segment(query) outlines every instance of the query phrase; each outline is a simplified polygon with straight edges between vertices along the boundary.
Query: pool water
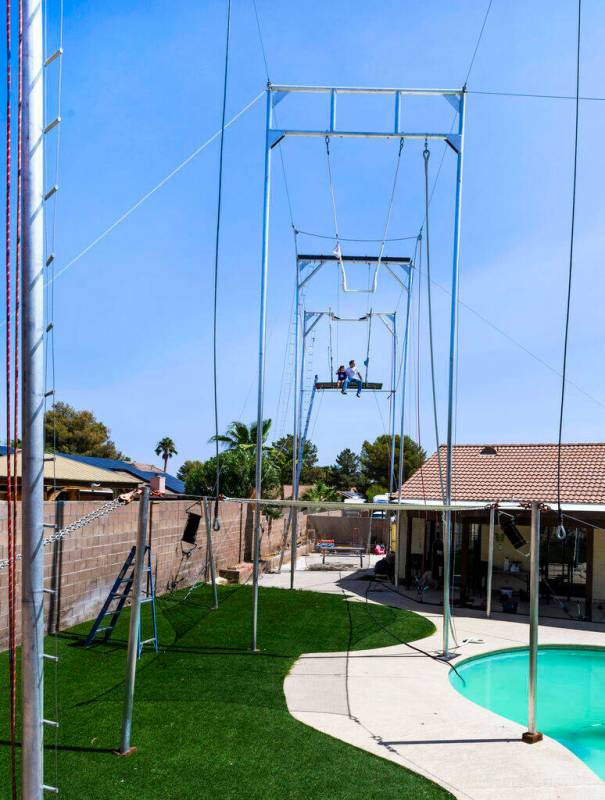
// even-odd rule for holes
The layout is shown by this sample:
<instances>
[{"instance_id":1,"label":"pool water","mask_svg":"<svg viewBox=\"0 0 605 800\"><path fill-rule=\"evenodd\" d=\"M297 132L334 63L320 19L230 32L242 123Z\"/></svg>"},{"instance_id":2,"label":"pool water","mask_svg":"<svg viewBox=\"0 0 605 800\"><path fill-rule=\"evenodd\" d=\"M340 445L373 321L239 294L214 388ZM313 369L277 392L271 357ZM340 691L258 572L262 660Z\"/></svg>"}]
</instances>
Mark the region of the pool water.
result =
<instances>
[{"instance_id":1,"label":"pool water","mask_svg":"<svg viewBox=\"0 0 605 800\"><path fill-rule=\"evenodd\" d=\"M605 649L579 648L544 648L538 651L537 729L555 739L572 751L605 781ZM462 662L457 668L463 680L450 670L450 681L457 690L470 700L507 718L523 725L527 725L528 683L528 649L521 649L491 654Z\"/></svg>"}]
</instances>

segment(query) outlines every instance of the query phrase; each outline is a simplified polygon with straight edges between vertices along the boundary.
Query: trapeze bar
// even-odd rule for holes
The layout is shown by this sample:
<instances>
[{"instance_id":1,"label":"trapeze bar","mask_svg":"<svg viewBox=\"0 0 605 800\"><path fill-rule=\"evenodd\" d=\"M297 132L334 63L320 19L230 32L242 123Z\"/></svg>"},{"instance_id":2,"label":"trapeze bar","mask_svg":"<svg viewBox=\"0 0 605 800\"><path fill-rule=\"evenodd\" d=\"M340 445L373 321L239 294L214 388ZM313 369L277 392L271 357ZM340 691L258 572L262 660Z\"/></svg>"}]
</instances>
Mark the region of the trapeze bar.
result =
<instances>
[{"instance_id":1,"label":"trapeze bar","mask_svg":"<svg viewBox=\"0 0 605 800\"><path fill-rule=\"evenodd\" d=\"M343 386L335 382L316 382L314 385L316 390L336 390L341 391ZM363 383L362 387L362 391L379 391L383 390L383 383L369 382L371 383ZM385 390L390 392L393 390Z\"/></svg>"},{"instance_id":2,"label":"trapeze bar","mask_svg":"<svg viewBox=\"0 0 605 800\"><path fill-rule=\"evenodd\" d=\"M452 134L445 132L423 132L413 133L392 131L352 131L330 130L280 129L269 129L268 134L272 148L284 138L288 136L303 137L313 137L362 138L381 138L392 139L390 138L421 140L434 140L447 141L453 138Z\"/></svg>"},{"instance_id":3,"label":"trapeze bar","mask_svg":"<svg viewBox=\"0 0 605 800\"><path fill-rule=\"evenodd\" d=\"M269 91L286 93L290 92L307 93L315 93L370 94L393 94L410 95L443 96L451 95L458 96L462 96L465 92L461 89L418 89L386 87L339 87L317 86L275 85L269 85Z\"/></svg>"},{"instance_id":4,"label":"trapeze bar","mask_svg":"<svg viewBox=\"0 0 605 800\"><path fill-rule=\"evenodd\" d=\"M316 254L301 254L297 256L298 262L333 262L355 263L366 264L390 264L409 265L412 259L408 257L378 256L369 256L347 255L325 254L326 255Z\"/></svg>"}]
</instances>

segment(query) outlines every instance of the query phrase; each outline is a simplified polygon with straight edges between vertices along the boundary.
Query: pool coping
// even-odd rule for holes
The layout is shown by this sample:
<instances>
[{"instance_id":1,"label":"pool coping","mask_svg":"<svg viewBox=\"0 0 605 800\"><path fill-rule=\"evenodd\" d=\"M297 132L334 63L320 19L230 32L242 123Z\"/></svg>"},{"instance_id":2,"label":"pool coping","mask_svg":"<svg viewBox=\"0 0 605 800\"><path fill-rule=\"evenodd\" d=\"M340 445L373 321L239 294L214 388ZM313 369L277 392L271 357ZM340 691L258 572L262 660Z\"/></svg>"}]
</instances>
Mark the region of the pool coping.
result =
<instances>
[{"instance_id":1,"label":"pool coping","mask_svg":"<svg viewBox=\"0 0 605 800\"><path fill-rule=\"evenodd\" d=\"M541 743L529 746L520 740L525 728L469 700L452 685L443 662L413 654L404 644L382 649L335 654L304 654L294 665L283 686L290 713L300 721L316 729L413 770L449 790L458 800L520 800L531 793L533 800L605 800L605 783L568 748L546 735ZM496 652L527 649L527 624L521 620L477 617L456 617L459 639L481 637L481 643L461 643L462 649L475 649L455 664ZM571 627L540 626L541 645L605 650L605 637L602 632ZM332 573L319 580L316 573L297 573L298 588L343 593L353 600L364 597L366 583L355 579L355 573ZM440 649L441 615L429 612L401 597L393 597L387 603L415 611L436 624L437 632L417 643L434 654ZM265 576L264 585L286 586L283 576Z\"/></svg>"}]
</instances>

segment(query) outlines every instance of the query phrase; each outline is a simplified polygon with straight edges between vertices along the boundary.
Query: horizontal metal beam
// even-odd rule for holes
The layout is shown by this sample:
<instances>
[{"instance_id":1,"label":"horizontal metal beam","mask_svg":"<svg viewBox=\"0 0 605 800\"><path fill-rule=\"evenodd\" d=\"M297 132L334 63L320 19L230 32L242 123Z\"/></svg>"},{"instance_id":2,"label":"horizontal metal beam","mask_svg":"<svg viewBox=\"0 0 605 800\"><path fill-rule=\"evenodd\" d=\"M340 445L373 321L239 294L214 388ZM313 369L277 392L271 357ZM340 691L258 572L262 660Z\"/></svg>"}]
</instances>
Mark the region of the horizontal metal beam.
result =
<instances>
[{"instance_id":1,"label":"horizontal metal beam","mask_svg":"<svg viewBox=\"0 0 605 800\"><path fill-rule=\"evenodd\" d=\"M244 504L258 504L262 506L287 507L302 509L312 507L327 511L333 510L342 511L366 511L370 510L387 511L405 511L416 510L429 511L433 510L441 512L445 510L460 511L460 507L456 505L445 505L439 501L423 503L408 503L404 501L400 504L396 502L384 503L349 503L329 501L294 501L290 499L264 499L229 497L225 497L224 500ZM465 508L465 510L485 510L487 505L478 503Z\"/></svg>"},{"instance_id":2,"label":"horizontal metal beam","mask_svg":"<svg viewBox=\"0 0 605 800\"><path fill-rule=\"evenodd\" d=\"M325 93L348 94L385 94L390 95L394 94L409 95L434 96L442 96L451 95L460 96L465 93L463 89L438 89L416 88L374 87L339 87L317 86L275 85L269 85L269 92Z\"/></svg>"},{"instance_id":3,"label":"horizontal metal beam","mask_svg":"<svg viewBox=\"0 0 605 800\"><path fill-rule=\"evenodd\" d=\"M391 131L355 131L299 129L270 129L268 133L269 139L272 147L284 138L288 136L301 137L319 137L323 138L327 137L346 138L383 138L388 139L395 138L399 139L426 140L433 140L446 141L452 138L452 134L445 132L419 132L415 133Z\"/></svg>"}]
</instances>

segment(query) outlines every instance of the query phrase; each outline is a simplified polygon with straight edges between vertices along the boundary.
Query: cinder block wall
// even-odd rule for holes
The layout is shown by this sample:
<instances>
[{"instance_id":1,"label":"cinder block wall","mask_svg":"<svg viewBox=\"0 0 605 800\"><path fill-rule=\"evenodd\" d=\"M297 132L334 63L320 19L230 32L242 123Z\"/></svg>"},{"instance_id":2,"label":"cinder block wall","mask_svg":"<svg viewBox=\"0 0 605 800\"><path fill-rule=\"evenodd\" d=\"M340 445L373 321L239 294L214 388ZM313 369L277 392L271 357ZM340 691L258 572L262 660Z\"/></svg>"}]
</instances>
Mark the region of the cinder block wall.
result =
<instances>
[{"instance_id":1,"label":"cinder block wall","mask_svg":"<svg viewBox=\"0 0 605 800\"><path fill-rule=\"evenodd\" d=\"M46 628L50 633L96 617L136 538L139 503L135 501L71 533L59 542L45 547L45 586L56 591L46 597ZM195 547L181 542L188 511L201 514L200 504L183 501L151 501L149 530L158 594L189 586L206 575L206 534L202 516ZM253 519L251 507L225 501L220 506L221 530L212 533L217 568L230 567L242 561L250 549ZM84 501L76 502L45 503L45 521L63 528L104 504ZM261 543L261 558L267 558L280 550L286 517L268 523L263 518L263 533ZM0 572L0 650L6 649L8 638L8 570L3 568ZM3 500L0 504L0 559L8 558L7 537L7 504ZM306 541L306 518L302 513L299 517L299 541L302 547ZM21 511L19 502L17 526L17 552L21 553ZM18 626L20 622L20 604L21 586L19 580L16 589ZM285 550L285 561L289 561L289 550ZM18 561L18 577L22 567Z\"/></svg>"}]
</instances>

